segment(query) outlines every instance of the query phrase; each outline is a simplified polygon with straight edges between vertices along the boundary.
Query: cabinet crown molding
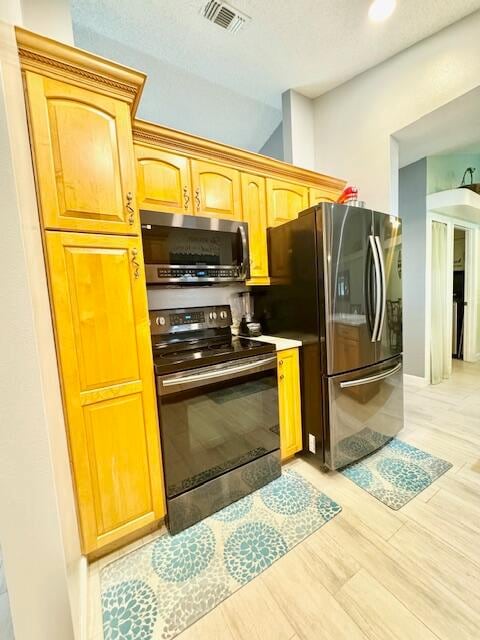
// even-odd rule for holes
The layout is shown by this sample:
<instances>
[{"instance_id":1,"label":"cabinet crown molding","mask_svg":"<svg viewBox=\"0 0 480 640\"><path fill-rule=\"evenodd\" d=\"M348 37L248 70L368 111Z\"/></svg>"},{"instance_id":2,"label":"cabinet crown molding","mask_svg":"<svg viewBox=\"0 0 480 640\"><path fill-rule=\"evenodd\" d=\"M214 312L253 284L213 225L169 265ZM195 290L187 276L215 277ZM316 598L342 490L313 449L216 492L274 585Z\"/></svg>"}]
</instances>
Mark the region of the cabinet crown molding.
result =
<instances>
[{"instance_id":1,"label":"cabinet crown molding","mask_svg":"<svg viewBox=\"0 0 480 640\"><path fill-rule=\"evenodd\" d=\"M305 169L256 153L248 151L153 123L138 119L133 121L133 134L134 142L181 153L190 156L213 160L223 164L231 165L235 168L246 171L272 177L278 177L288 181L306 184L312 187L327 188L340 191L344 188L346 181Z\"/></svg>"},{"instance_id":2,"label":"cabinet crown molding","mask_svg":"<svg viewBox=\"0 0 480 640\"><path fill-rule=\"evenodd\" d=\"M67 45L16 26L15 28L18 51L22 69L38 73L59 80L69 82L81 87L97 91L129 103L133 118L137 108L146 78L146 74L129 68L112 61L75 47Z\"/></svg>"}]
</instances>

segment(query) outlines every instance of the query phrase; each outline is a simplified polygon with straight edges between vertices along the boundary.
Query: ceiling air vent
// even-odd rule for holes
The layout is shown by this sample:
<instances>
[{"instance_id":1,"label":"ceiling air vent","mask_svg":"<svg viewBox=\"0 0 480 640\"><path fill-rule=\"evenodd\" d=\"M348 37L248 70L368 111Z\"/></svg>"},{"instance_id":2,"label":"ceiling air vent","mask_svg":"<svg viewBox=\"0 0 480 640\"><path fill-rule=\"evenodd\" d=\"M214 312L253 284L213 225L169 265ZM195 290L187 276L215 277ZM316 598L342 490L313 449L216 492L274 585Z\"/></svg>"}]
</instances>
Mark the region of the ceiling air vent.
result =
<instances>
[{"instance_id":1,"label":"ceiling air vent","mask_svg":"<svg viewBox=\"0 0 480 640\"><path fill-rule=\"evenodd\" d=\"M245 24L252 19L226 3L215 0L209 0L203 8L202 10L202 14L206 19L231 32L235 33L245 26Z\"/></svg>"}]
</instances>

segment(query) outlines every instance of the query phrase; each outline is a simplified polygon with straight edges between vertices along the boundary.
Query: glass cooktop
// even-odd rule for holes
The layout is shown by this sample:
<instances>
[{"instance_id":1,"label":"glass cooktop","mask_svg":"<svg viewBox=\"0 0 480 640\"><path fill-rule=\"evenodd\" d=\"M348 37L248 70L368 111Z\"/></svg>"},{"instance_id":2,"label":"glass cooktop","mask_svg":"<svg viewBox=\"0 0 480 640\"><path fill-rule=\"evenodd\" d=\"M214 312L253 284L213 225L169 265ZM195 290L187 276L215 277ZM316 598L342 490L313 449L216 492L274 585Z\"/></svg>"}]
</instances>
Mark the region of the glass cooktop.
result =
<instances>
[{"instance_id":1,"label":"glass cooktop","mask_svg":"<svg viewBox=\"0 0 480 640\"><path fill-rule=\"evenodd\" d=\"M203 340L179 342L171 344L164 344L158 343L153 345L153 351L155 371L158 375L171 372L225 362L239 358L269 353L275 350L273 345L250 339L236 336L220 342L210 342Z\"/></svg>"}]
</instances>

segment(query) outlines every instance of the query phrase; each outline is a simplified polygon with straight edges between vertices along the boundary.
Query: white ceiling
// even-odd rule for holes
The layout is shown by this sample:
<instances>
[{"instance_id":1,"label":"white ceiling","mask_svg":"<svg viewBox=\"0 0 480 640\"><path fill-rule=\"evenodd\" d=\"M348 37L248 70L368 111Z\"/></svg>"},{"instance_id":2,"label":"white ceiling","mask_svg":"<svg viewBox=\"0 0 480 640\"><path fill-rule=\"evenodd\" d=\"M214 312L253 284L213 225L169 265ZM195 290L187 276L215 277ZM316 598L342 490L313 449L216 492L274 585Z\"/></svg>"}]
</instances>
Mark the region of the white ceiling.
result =
<instances>
[{"instance_id":1,"label":"white ceiling","mask_svg":"<svg viewBox=\"0 0 480 640\"><path fill-rule=\"evenodd\" d=\"M400 0L393 16L385 23L375 24L368 21L367 12L371 0L232 0L231 4L253 18L247 27L237 34L232 34L200 17L200 9L207 0L72 0L72 16L75 24L117 41L241 94L279 109L281 92L293 87L308 97L316 97L417 42L480 8L480 0Z\"/></svg>"}]
</instances>

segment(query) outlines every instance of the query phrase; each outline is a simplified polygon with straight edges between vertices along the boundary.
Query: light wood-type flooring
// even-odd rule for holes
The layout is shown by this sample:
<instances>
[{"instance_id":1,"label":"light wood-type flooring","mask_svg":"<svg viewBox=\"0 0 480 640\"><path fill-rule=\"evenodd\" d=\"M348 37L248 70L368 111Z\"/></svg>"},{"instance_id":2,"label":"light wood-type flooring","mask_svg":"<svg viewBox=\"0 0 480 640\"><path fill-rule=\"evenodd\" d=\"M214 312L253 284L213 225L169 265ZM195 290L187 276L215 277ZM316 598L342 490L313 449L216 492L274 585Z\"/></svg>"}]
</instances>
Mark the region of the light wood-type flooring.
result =
<instances>
[{"instance_id":1,"label":"light wood-type flooring","mask_svg":"<svg viewBox=\"0 0 480 640\"><path fill-rule=\"evenodd\" d=\"M455 361L452 379L434 387L406 384L405 399L406 425L400 438L454 464L449 471L399 511L393 511L338 473L322 473L298 458L289 464L343 507L343 512L288 553L268 569L179 636L182 640L480 640L480 365ZM160 534L156 534L92 565L90 569L90 603L89 640L102 640L99 582L99 570L106 562Z\"/></svg>"}]
</instances>

